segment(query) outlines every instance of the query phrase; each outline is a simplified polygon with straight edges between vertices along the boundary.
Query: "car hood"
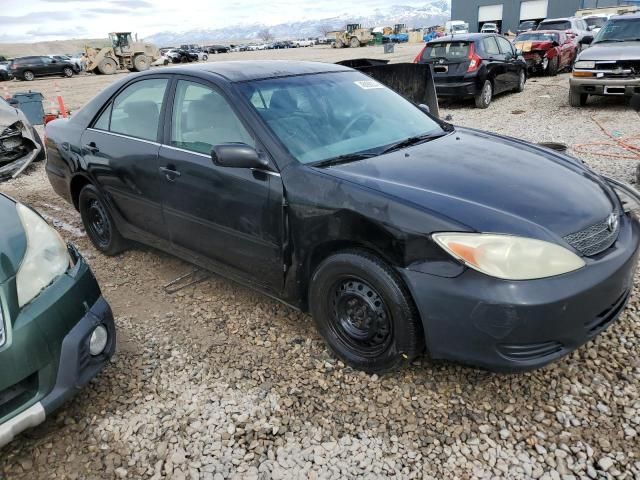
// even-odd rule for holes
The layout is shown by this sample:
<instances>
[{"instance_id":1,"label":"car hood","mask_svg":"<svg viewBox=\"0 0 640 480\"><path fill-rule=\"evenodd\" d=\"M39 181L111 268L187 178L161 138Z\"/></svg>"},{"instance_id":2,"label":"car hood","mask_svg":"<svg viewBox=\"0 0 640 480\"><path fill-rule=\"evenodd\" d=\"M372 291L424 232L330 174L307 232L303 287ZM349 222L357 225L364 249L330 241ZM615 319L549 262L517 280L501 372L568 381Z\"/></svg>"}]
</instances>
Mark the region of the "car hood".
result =
<instances>
[{"instance_id":1,"label":"car hood","mask_svg":"<svg viewBox=\"0 0 640 480\"><path fill-rule=\"evenodd\" d=\"M15 275L20 265L25 253L27 243L26 236L17 212L15 202L4 195L0 194L0 224L2 227L0 230L0 285Z\"/></svg>"},{"instance_id":2,"label":"car hood","mask_svg":"<svg viewBox=\"0 0 640 480\"><path fill-rule=\"evenodd\" d=\"M596 43L583 51L579 56L578 60L640 60L640 41L630 41L627 42Z\"/></svg>"},{"instance_id":3,"label":"car hood","mask_svg":"<svg viewBox=\"0 0 640 480\"><path fill-rule=\"evenodd\" d=\"M608 217L618 204L615 195L603 179L585 168L576 160L525 142L460 127L454 132L438 139L390 154L322 169L327 173L346 181L379 191L439 216L444 216L475 231L513 234L554 241L599 222Z\"/></svg>"},{"instance_id":4,"label":"car hood","mask_svg":"<svg viewBox=\"0 0 640 480\"><path fill-rule=\"evenodd\" d=\"M541 50L546 51L554 48L553 42L549 41L516 41L515 44L516 48L522 50L524 54L526 54L533 51L537 51Z\"/></svg>"}]
</instances>

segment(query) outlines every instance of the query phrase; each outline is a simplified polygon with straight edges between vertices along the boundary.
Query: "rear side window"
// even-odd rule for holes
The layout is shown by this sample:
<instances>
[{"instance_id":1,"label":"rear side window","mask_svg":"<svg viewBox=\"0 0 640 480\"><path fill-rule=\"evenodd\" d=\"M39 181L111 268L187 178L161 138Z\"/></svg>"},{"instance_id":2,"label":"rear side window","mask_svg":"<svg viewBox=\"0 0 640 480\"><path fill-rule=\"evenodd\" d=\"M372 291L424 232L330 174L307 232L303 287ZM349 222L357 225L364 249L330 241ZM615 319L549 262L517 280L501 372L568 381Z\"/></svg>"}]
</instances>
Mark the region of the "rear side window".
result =
<instances>
[{"instance_id":1,"label":"rear side window","mask_svg":"<svg viewBox=\"0 0 640 480\"><path fill-rule=\"evenodd\" d=\"M470 48L470 42L452 41L454 42L440 42L427 45L424 51L422 59L427 60L439 58L445 58L450 60L463 59L468 57Z\"/></svg>"},{"instance_id":2,"label":"rear side window","mask_svg":"<svg viewBox=\"0 0 640 480\"><path fill-rule=\"evenodd\" d=\"M503 54L509 54L513 55L514 53L512 44L506 39L502 37L496 37L496 39L501 50Z\"/></svg>"},{"instance_id":3,"label":"rear side window","mask_svg":"<svg viewBox=\"0 0 640 480\"><path fill-rule=\"evenodd\" d=\"M572 28L571 22L567 21L553 21L549 22L542 22L537 29L542 30L568 30Z\"/></svg>"},{"instance_id":4,"label":"rear side window","mask_svg":"<svg viewBox=\"0 0 640 480\"><path fill-rule=\"evenodd\" d=\"M482 40L483 48L483 50L488 54L493 55L497 55L500 53L495 37L487 37Z\"/></svg>"},{"instance_id":5,"label":"rear side window","mask_svg":"<svg viewBox=\"0 0 640 480\"><path fill-rule=\"evenodd\" d=\"M160 116L160 112L168 81L167 79L151 79L137 82L129 86L116 97L111 108L110 131L156 142ZM104 124L101 116L97 123Z\"/></svg>"}]
</instances>

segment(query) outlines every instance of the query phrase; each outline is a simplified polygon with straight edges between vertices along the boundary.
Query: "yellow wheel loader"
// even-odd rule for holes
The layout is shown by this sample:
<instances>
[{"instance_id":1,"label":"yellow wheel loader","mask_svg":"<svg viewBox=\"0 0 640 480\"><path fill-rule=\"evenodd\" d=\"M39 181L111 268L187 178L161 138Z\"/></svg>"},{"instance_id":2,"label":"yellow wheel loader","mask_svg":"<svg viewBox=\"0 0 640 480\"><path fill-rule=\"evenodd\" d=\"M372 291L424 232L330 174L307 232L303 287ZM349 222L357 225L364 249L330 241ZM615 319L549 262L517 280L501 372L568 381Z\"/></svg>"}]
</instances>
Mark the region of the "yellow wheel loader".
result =
<instances>
[{"instance_id":1,"label":"yellow wheel loader","mask_svg":"<svg viewBox=\"0 0 640 480\"><path fill-rule=\"evenodd\" d=\"M151 63L160 58L160 51L152 44L132 40L131 32L115 32L109 34L110 47L100 48L85 47L85 55L87 58L87 71L106 75L113 74L119 69L127 69L131 71L138 72L146 70L150 67Z\"/></svg>"}]
</instances>

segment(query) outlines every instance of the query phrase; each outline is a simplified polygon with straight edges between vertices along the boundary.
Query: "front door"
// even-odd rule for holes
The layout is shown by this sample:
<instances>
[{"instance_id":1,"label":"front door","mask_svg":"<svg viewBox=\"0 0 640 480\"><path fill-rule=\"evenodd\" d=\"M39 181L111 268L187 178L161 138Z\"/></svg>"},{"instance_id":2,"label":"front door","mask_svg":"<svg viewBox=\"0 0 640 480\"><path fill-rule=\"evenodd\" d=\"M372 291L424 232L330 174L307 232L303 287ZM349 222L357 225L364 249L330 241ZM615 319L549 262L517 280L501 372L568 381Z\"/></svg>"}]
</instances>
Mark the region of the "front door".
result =
<instances>
[{"instance_id":1,"label":"front door","mask_svg":"<svg viewBox=\"0 0 640 480\"><path fill-rule=\"evenodd\" d=\"M522 68L516 54L513 44L503 37L497 36L496 38L505 61L506 71L506 90L511 90L517 87L519 83L520 75Z\"/></svg>"},{"instance_id":2,"label":"front door","mask_svg":"<svg viewBox=\"0 0 640 480\"><path fill-rule=\"evenodd\" d=\"M488 74L494 81L494 94L500 93L507 89L509 79L504 55L500 50L497 41L497 37L493 36L488 36L482 39L482 42L484 53L483 63L486 63Z\"/></svg>"},{"instance_id":3,"label":"front door","mask_svg":"<svg viewBox=\"0 0 640 480\"><path fill-rule=\"evenodd\" d=\"M87 171L97 180L96 184L101 186L108 201L126 223L122 228L133 227L138 235L148 235L168 239L168 233L162 215L161 197L164 186L162 178L158 172L158 154L160 147L158 140L162 108L169 81L167 78L152 78L135 82L129 85L110 102L91 126L82 135L82 149Z\"/></svg>"},{"instance_id":4,"label":"front door","mask_svg":"<svg viewBox=\"0 0 640 480\"><path fill-rule=\"evenodd\" d=\"M221 167L214 164L211 158L212 147L221 143L241 142L260 149L258 143L242 122L224 95L210 84L184 78L177 81L172 109L167 116L170 122L165 131L165 144L160 147L159 168L164 180L163 210L172 241L177 246L206 257L274 291L281 291L284 276L282 258L282 210L283 188L279 174L252 169Z\"/></svg>"}]
</instances>

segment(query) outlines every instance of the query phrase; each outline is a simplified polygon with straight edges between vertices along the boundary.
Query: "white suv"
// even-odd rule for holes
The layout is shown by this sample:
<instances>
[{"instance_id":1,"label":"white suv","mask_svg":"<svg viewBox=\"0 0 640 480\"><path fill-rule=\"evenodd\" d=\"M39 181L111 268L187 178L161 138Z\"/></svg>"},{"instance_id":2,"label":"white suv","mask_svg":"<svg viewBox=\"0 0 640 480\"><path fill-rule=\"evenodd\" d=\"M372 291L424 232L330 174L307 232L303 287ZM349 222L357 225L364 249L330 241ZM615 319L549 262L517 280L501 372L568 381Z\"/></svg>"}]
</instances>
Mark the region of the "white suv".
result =
<instances>
[{"instance_id":1,"label":"white suv","mask_svg":"<svg viewBox=\"0 0 640 480\"><path fill-rule=\"evenodd\" d=\"M565 31L568 37L572 39L577 45L580 45L580 41L586 36L592 36L588 26L584 19L577 17L564 17L566 18L545 19L538 25L537 30L552 30Z\"/></svg>"}]
</instances>

